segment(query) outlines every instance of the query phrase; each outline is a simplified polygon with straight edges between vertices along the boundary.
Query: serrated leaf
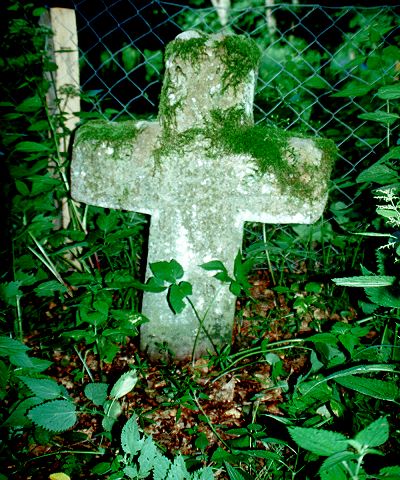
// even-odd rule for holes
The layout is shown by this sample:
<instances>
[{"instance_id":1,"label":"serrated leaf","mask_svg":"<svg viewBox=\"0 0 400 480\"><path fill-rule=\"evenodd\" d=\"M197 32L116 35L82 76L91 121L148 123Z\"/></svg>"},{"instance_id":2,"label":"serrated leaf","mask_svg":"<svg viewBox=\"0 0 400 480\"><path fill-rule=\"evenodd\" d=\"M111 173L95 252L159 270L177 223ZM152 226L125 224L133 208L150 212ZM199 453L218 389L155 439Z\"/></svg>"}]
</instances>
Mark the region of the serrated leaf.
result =
<instances>
[{"instance_id":1,"label":"serrated leaf","mask_svg":"<svg viewBox=\"0 0 400 480\"><path fill-rule=\"evenodd\" d=\"M49 431L56 432L60 432L65 431L74 426L77 420L76 408L74 403L66 400L54 400L49 402L33 407L28 414L33 423Z\"/></svg>"},{"instance_id":2,"label":"serrated leaf","mask_svg":"<svg viewBox=\"0 0 400 480\"><path fill-rule=\"evenodd\" d=\"M166 480L186 480L189 476L183 457L180 454L175 457L173 464L171 466L167 476Z\"/></svg>"},{"instance_id":3,"label":"serrated leaf","mask_svg":"<svg viewBox=\"0 0 400 480\"><path fill-rule=\"evenodd\" d=\"M204 467L199 470L194 472L192 476L192 480L214 480L214 476L213 471L211 467Z\"/></svg>"},{"instance_id":4,"label":"serrated leaf","mask_svg":"<svg viewBox=\"0 0 400 480\"><path fill-rule=\"evenodd\" d=\"M52 400L58 398L61 394L61 389L55 380L42 378L42 379L33 378L25 376L20 376L19 378L31 391L34 395L42 400Z\"/></svg>"},{"instance_id":5,"label":"serrated leaf","mask_svg":"<svg viewBox=\"0 0 400 480\"><path fill-rule=\"evenodd\" d=\"M356 435L355 440L361 444L370 447L376 447L384 444L388 440L389 436L389 425L386 417L381 417L372 423Z\"/></svg>"},{"instance_id":6,"label":"serrated leaf","mask_svg":"<svg viewBox=\"0 0 400 480\"><path fill-rule=\"evenodd\" d=\"M164 261L152 263L150 264L150 268L154 276L164 281L171 283L175 283L179 279L183 277L184 272L182 266L175 260L173 258L170 262Z\"/></svg>"},{"instance_id":7,"label":"serrated leaf","mask_svg":"<svg viewBox=\"0 0 400 480\"><path fill-rule=\"evenodd\" d=\"M90 400L97 406L102 406L107 398L108 384L104 383L92 383L85 386L84 392L86 397Z\"/></svg>"},{"instance_id":8,"label":"serrated leaf","mask_svg":"<svg viewBox=\"0 0 400 480\"><path fill-rule=\"evenodd\" d=\"M130 392L134 388L136 384L138 379L137 374L135 370L131 370L121 375L121 376L114 385L110 393L110 397L113 398L118 399Z\"/></svg>"},{"instance_id":9,"label":"serrated leaf","mask_svg":"<svg viewBox=\"0 0 400 480\"><path fill-rule=\"evenodd\" d=\"M359 174L356 180L357 183L368 182L372 182L377 183L381 185L385 185L397 182L398 175L397 172L385 164L379 162L364 170Z\"/></svg>"},{"instance_id":10,"label":"serrated leaf","mask_svg":"<svg viewBox=\"0 0 400 480\"><path fill-rule=\"evenodd\" d=\"M376 287L380 287L392 285L397 278L394 276L380 276L357 276L351 277L335 278L331 280L340 286L355 287L369 288Z\"/></svg>"},{"instance_id":11,"label":"serrated leaf","mask_svg":"<svg viewBox=\"0 0 400 480\"><path fill-rule=\"evenodd\" d=\"M125 467L124 467L123 471L125 475L129 478L133 480L136 480L138 477L138 473L136 465L129 465Z\"/></svg>"},{"instance_id":12,"label":"serrated leaf","mask_svg":"<svg viewBox=\"0 0 400 480\"><path fill-rule=\"evenodd\" d=\"M136 415L132 415L126 423L122 429L121 436L121 445L124 452L133 456L139 452L142 447L143 443L143 439L140 438L139 428Z\"/></svg>"},{"instance_id":13,"label":"serrated leaf","mask_svg":"<svg viewBox=\"0 0 400 480\"><path fill-rule=\"evenodd\" d=\"M336 378L335 381L344 387L374 398L390 401L394 401L399 398L399 388L392 382L370 378L349 376L345 377Z\"/></svg>"},{"instance_id":14,"label":"serrated leaf","mask_svg":"<svg viewBox=\"0 0 400 480\"><path fill-rule=\"evenodd\" d=\"M3 425L7 426L16 427L23 427L31 424L31 420L27 417L27 413L32 407L42 403L42 400L34 397L30 397L20 402L5 421Z\"/></svg>"},{"instance_id":15,"label":"serrated leaf","mask_svg":"<svg viewBox=\"0 0 400 480\"><path fill-rule=\"evenodd\" d=\"M390 289L386 287L379 288L365 288L365 292L371 302L375 303L375 304L383 307L396 308L400 308L400 296L396 293L392 293Z\"/></svg>"},{"instance_id":16,"label":"serrated leaf","mask_svg":"<svg viewBox=\"0 0 400 480\"><path fill-rule=\"evenodd\" d=\"M139 474L140 478L147 478L154 466L156 457L157 448L153 441L149 435L145 440L141 449L139 458L138 459L139 467L140 465Z\"/></svg>"},{"instance_id":17,"label":"serrated leaf","mask_svg":"<svg viewBox=\"0 0 400 480\"><path fill-rule=\"evenodd\" d=\"M18 340L5 336L0 336L0 356L9 356L15 354L24 353L30 349L28 347Z\"/></svg>"},{"instance_id":18,"label":"serrated leaf","mask_svg":"<svg viewBox=\"0 0 400 480\"><path fill-rule=\"evenodd\" d=\"M157 450L156 454L156 458L154 463L153 480L165 480L166 477L169 469L170 469L171 463L167 457L165 457L162 453Z\"/></svg>"},{"instance_id":19,"label":"serrated leaf","mask_svg":"<svg viewBox=\"0 0 400 480\"><path fill-rule=\"evenodd\" d=\"M315 428L295 427L289 427L288 430L292 438L300 447L320 456L329 456L347 449L348 441L346 437L339 433Z\"/></svg>"}]
</instances>

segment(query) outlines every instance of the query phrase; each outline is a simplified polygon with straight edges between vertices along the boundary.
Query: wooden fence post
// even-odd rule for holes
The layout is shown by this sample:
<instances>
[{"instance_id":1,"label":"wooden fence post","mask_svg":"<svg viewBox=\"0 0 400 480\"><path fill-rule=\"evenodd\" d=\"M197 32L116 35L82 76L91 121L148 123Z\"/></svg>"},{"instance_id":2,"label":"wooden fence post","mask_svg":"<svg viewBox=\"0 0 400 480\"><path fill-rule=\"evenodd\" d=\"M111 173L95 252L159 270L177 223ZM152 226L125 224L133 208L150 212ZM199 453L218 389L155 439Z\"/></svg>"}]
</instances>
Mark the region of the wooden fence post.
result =
<instances>
[{"instance_id":1,"label":"wooden fence post","mask_svg":"<svg viewBox=\"0 0 400 480\"><path fill-rule=\"evenodd\" d=\"M80 111L80 97L79 92L80 86L78 40L75 10L66 8L51 8L41 17L41 23L49 27L53 33L49 40L48 51L50 58L57 66L57 70L49 73L50 86L47 96L47 103L50 114L55 115L63 114L66 131L60 131L60 141L59 148L61 152L67 153L71 135L79 120L75 113ZM70 214L66 198L62 206L62 227L67 228L70 221Z\"/></svg>"}]
</instances>

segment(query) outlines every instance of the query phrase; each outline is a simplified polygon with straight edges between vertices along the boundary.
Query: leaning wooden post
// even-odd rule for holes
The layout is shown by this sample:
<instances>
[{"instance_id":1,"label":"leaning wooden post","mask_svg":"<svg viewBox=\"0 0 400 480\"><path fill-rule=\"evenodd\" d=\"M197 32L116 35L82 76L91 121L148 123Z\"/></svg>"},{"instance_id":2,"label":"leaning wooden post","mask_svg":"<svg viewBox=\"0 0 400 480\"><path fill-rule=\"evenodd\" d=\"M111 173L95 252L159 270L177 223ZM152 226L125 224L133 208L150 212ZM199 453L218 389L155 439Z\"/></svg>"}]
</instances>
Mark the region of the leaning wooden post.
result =
<instances>
[{"instance_id":1,"label":"leaning wooden post","mask_svg":"<svg viewBox=\"0 0 400 480\"><path fill-rule=\"evenodd\" d=\"M71 134L80 120L75 113L80 111L80 101L79 90L80 86L78 40L75 10L66 8L52 8L41 18L41 23L49 27L53 33L49 40L48 51L51 60L58 67L55 71L47 73L50 83L50 87L47 94L47 103L50 114L54 116L63 115L63 129L58 130L60 140L59 147L60 153L67 153ZM62 208L62 227L67 228L70 221L70 217L67 199L63 199Z\"/></svg>"}]
</instances>

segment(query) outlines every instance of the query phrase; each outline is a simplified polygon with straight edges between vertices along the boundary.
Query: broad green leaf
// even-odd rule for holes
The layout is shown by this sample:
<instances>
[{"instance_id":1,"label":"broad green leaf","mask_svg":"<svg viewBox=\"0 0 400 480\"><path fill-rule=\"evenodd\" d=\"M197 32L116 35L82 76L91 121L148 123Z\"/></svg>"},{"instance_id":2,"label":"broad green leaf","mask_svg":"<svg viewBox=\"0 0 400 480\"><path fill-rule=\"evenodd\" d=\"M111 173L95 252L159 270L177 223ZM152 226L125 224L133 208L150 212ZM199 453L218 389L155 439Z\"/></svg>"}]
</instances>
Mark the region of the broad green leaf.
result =
<instances>
[{"instance_id":1,"label":"broad green leaf","mask_svg":"<svg viewBox=\"0 0 400 480\"><path fill-rule=\"evenodd\" d=\"M110 398L118 399L130 392L135 386L138 380L136 371L132 370L121 375L121 376L114 385L110 393Z\"/></svg>"},{"instance_id":2,"label":"broad green leaf","mask_svg":"<svg viewBox=\"0 0 400 480\"><path fill-rule=\"evenodd\" d=\"M161 452L157 450L156 454L156 458L154 463L153 480L165 480L168 471L170 467L171 463L168 458L164 456Z\"/></svg>"},{"instance_id":3,"label":"broad green leaf","mask_svg":"<svg viewBox=\"0 0 400 480\"><path fill-rule=\"evenodd\" d=\"M361 444L365 446L372 447L376 447L384 444L388 440L389 436L389 425L386 417L381 417L372 423L363 430L356 435L355 440Z\"/></svg>"},{"instance_id":4,"label":"broad green leaf","mask_svg":"<svg viewBox=\"0 0 400 480\"><path fill-rule=\"evenodd\" d=\"M168 301L172 310L176 315L182 312L186 306L186 303L182 300L187 296L192 294L192 287L190 283L183 281L179 285L175 284L171 285L168 292Z\"/></svg>"},{"instance_id":5,"label":"broad green leaf","mask_svg":"<svg viewBox=\"0 0 400 480\"><path fill-rule=\"evenodd\" d=\"M365 291L370 301L378 305L383 307L394 308L400 308L400 297L397 292L392 292L388 287L384 287L380 288L366 288Z\"/></svg>"},{"instance_id":6,"label":"broad green leaf","mask_svg":"<svg viewBox=\"0 0 400 480\"><path fill-rule=\"evenodd\" d=\"M342 386L374 398L390 401L394 401L399 398L399 389L394 382L380 380L371 378L349 376L337 378L334 380Z\"/></svg>"},{"instance_id":7,"label":"broad green leaf","mask_svg":"<svg viewBox=\"0 0 400 480\"><path fill-rule=\"evenodd\" d=\"M22 286L20 281L13 281L0 284L0 298L7 304L15 307L17 304L17 297L21 297L23 293L20 289L21 285ZM0 355L1 353L1 342L0 344Z\"/></svg>"},{"instance_id":8,"label":"broad green leaf","mask_svg":"<svg viewBox=\"0 0 400 480\"><path fill-rule=\"evenodd\" d=\"M37 286L34 290L37 296L40 297L54 296L55 292L64 293L65 293L69 290L66 287L66 286L55 280L52 280L41 283L38 287Z\"/></svg>"},{"instance_id":9,"label":"broad green leaf","mask_svg":"<svg viewBox=\"0 0 400 480\"><path fill-rule=\"evenodd\" d=\"M0 336L0 356L7 356L20 353L24 353L28 351L29 349L28 347L21 342L15 339L8 337L4 336Z\"/></svg>"},{"instance_id":10,"label":"broad green leaf","mask_svg":"<svg viewBox=\"0 0 400 480\"><path fill-rule=\"evenodd\" d=\"M116 421L122 412L122 408L119 402L115 401L107 400L104 404L104 410L106 415L104 416L102 421L102 425L105 431L110 432Z\"/></svg>"},{"instance_id":11,"label":"broad green leaf","mask_svg":"<svg viewBox=\"0 0 400 480\"><path fill-rule=\"evenodd\" d=\"M400 118L400 116L396 114L379 111L374 111L376 112L365 113L358 115L358 119L359 118L363 120L368 120L377 122L382 123L386 125L391 125Z\"/></svg>"},{"instance_id":12,"label":"broad green leaf","mask_svg":"<svg viewBox=\"0 0 400 480\"><path fill-rule=\"evenodd\" d=\"M398 173L387 165L383 163L375 163L375 164L363 171L359 174L356 180L357 183L370 182L379 183L377 184L384 185L395 183L398 179Z\"/></svg>"},{"instance_id":13,"label":"broad green leaf","mask_svg":"<svg viewBox=\"0 0 400 480\"><path fill-rule=\"evenodd\" d=\"M43 108L43 103L41 98L37 95L35 95L35 96L27 98L20 103L20 104L15 107L16 111L21 112L28 113L36 111L42 108Z\"/></svg>"},{"instance_id":14,"label":"broad green leaf","mask_svg":"<svg viewBox=\"0 0 400 480\"><path fill-rule=\"evenodd\" d=\"M336 283L336 285L342 286L353 287L371 288L372 287L380 287L392 285L397 278L394 276L355 276L353 277L333 278L332 281Z\"/></svg>"},{"instance_id":15,"label":"broad green leaf","mask_svg":"<svg viewBox=\"0 0 400 480\"><path fill-rule=\"evenodd\" d=\"M106 275L105 280L107 286L114 288L128 288L132 286L135 280L132 274L127 270L115 270L117 271L110 272Z\"/></svg>"},{"instance_id":16,"label":"broad green leaf","mask_svg":"<svg viewBox=\"0 0 400 480\"><path fill-rule=\"evenodd\" d=\"M168 475L165 480L186 480L189 476L183 457L180 454L175 457L174 461L169 470Z\"/></svg>"},{"instance_id":17,"label":"broad green leaf","mask_svg":"<svg viewBox=\"0 0 400 480\"><path fill-rule=\"evenodd\" d=\"M184 272L182 266L175 260L173 259L169 262L165 261L152 263L150 264L150 268L154 276L162 280L170 283L174 283L183 276Z\"/></svg>"},{"instance_id":18,"label":"broad green leaf","mask_svg":"<svg viewBox=\"0 0 400 480\"><path fill-rule=\"evenodd\" d=\"M200 265L200 267L208 271L219 270L227 272L225 271L227 271L224 265L221 261L217 260L214 260L210 261Z\"/></svg>"},{"instance_id":19,"label":"broad green leaf","mask_svg":"<svg viewBox=\"0 0 400 480\"><path fill-rule=\"evenodd\" d=\"M122 50L122 60L123 66L126 72L129 73L136 66L137 66L140 61L141 55L140 51L134 48L129 45L126 45Z\"/></svg>"},{"instance_id":20,"label":"broad green leaf","mask_svg":"<svg viewBox=\"0 0 400 480\"><path fill-rule=\"evenodd\" d=\"M84 391L86 397L90 400L97 406L102 406L104 403L107 397L108 388L108 384L104 383L91 383L86 385Z\"/></svg>"},{"instance_id":21,"label":"broad green leaf","mask_svg":"<svg viewBox=\"0 0 400 480\"><path fill-rule=\"evenodd\" d=\"M338 92L333 94L332 96L335 97L352 97L363 96L367 94L372 88L372 86L358 83L354 82L350 82L352 83L349 83L343 88Z\"/></svg>"},{"instance_id":22,"label":"broad green leaf","mask_svg":"<svg viewBox=\"0 0 400 480\"><path fill-rule=\"evenodd\" d=\"M40 153L49 152L51 149L45 144L35 142L31 141L22 141L15 146L15 151L27 153Z\"/></svg>"},{"instance_id":23,"label":"broad green leaf","mask_svg":"<svg viewBox=\"0 0 400 480\"><path fill-rule=\"evenodd\" d=\"M75 404L66 400L54 400L49 402L33 407L28 414L33 423L49 431L58 432L66 431L75 425L77 418Z\"/></svg>"},{"instance_id":24,"label":"broad green leaf","mask_svg":"<svg viewBox=\"0 0 400 480\"><path fill-rule=\"evenodd\" d=\"M315 428L295 427L289 427L288 430L292 438L300 447L320 456L329 456L346 450L348 445L348 441L346 437L339 433Z\"/></svg>"},{"instance_id":25,"label":"broad green leaf","mask_svg":"<svg viewBox=\"0 0 400 480\"><path fill-rule=\"evenodd\" d=\"M396 84L394 85L389 85L381 87L379 89L376 95L380 98L384 100L391 100L395 99L400 98L400 85Z\"/></svg>"},{"instance_id":26,"label":"broad green leaf","mask_svg":"<svg viewBox=\"0 0 400 480\"><path fill-rule=\"evenodd\" d=\"M396 465L397 466L393 466L385 467L380 470L378 475L376 475L376 478L380 480L398 480L400 477L400 466Z\"/></svg>"},{"instance_id":27,"label":"broad green leaf","mask_svg":"<svg viewBox=\"0 0 400 480\"><path fill-rule=\"evenodd\" d=\"M157 448L150 435L145 440L142 446L138 460L139 466L140 466L139 470L139 474L140 478L147 478L153 468L156 457L157 452Z\"/></svg>"},{"instance_id":28,"label":"broad green leaf","mask_svg":"<svg viewBox=\"0 0 400 480\"><path fill-rule=\"evenodd\" d=\"M46 378L41 379L24 376L20 376L19 378L31 391L35 396L42 400L52 400L60 397L61 393L61 389L55 380Z\"/></svg>"},{"instance_id":29,"label":"broad green leaf","mask_svg":"<svg viewBox=\"0 0 400 480\"><path fill-rule=\"evenodd\" d=\"M121 436L121 445L124 452L133 456L139 452L142 447L144 440L140 438L139 427L137 421L137 417L134 413L125 424L122 429Z\"/></svg>"},{"instance_id":30,"label":"broad green leaf","mask_svg":"<svg viewBox=\"0 0 400 480\"><path fill-rule=\"evenodd\" d=\"M101 214L97 219L97 225L100 229L106 233L112 230L117 226L118 222L118 216L113 212L108 214Z\"/></svg>"},{"instance_id":31,"label":"broad green leaf","mask_svg":"<svg viewBox=\"0 0 400 480\"><path fill-rule=\"evenodd\" d=\"M213 471L211 467L204 467L199 470L194 472L192 475L192 480L214 480L214 476Z\"/></svg>"},{"instance_id":32,"label":"broad green leaf","mask_svg":"<svg viewBox=\"0 0 400 480\"><path fill-rule=\"evenodd\" d=\"M23 427L31 424L30 420L27 416L27 412L34 406L42 403L41 399L34 397L30 397L20 402L5 421L3 425L5 426L18 427Z\"/></svg>"},{"instance_id":33,"label":"broad green leaf","mask_svg":"<svg viewBox=\"0 0 400 480\"><path fill-rule=\"evenodd\" d=\"M328 469L324 469L324 463L319 471L320 479L323 480L349 480L347 472L344 467L339 464L333 466ZM346 458L354 455L350 452L343 452L343 456ZM329 457L328 460L331 458L333 457Z\"/></svg>"}]
</instances>

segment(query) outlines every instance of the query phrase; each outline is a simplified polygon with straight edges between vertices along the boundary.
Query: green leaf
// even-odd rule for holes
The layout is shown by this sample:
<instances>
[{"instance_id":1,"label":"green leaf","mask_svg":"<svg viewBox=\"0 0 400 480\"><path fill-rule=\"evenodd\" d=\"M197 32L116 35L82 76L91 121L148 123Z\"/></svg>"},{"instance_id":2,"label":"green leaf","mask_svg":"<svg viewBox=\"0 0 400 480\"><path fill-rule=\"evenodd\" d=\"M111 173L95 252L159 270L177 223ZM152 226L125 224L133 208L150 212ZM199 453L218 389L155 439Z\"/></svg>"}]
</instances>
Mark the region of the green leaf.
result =
<instances>
[{"instance_id":1,"label":"green leaf","mask_svg":"<svg viewBox=\"0 0 400 480\"><path fill-rule=\"evenodd\" d=\"M356 180L357 183L368 182L366 183L373 182L383 185L391 184L396 182L398 178L397 172L388 166L380 162L376 163L359 174Z\"/></svg>"},{"instance_id":2,"label":"green leaf","mask_svg":"<svg viewBox=\"0 0 400 480\"><path fill-rule=\"evenodd\" d=\"M58 432L66 431L75 425L77 418L75 404L66 400L55 400L33 407L28 414L33 423L49 431Z\"/></svg>"},{"instance_id":3,"label":"green leaf","mask_svg":"<svg viewBox=\"0 0 400 480\"><path fill-rule=\"evenodd\" d=\"M34 397L30 397L20 402L5 421L3 425L5 426L18 427L23 427L31 424L30 420L27 416L27 412L34 406L42 403L41 399Z\"/></svg>"},{"instance_id":4,"label":"green leaf","mask_svg":"<svg viewBox=\"0 0 400 480\"><path fill-rule=\"evenodd\" d=\"M363 120L368 120L377 122L382 123L386 125L391 125L400 118L400 116L396 114L379 111L374 111L376 112L365 113L358 115L358 119L359 118Z\"/></svg>"},{"instance_id":5,"label":"green leaf","mask_svg":"<svg viewBox=\"0 0 400 480\"><path fill-rule=\"evenodd\" d=\"M157 454L157 447L150 436L145 439L145 440L142 446L138 460L139 466L140 466L139 471L139 478L147 478L154 466L155 461Z\"/></svg>"},{"instance_id":6,"label":"green leaf","mask_svg":"<svg viewBox=\"0 0 400 480\"><path fill-rule=\"evenodd\" d=\"M349 83L343 88L338 92L333 94L332 96L335 97L352 97L363 96L367 94L372 88L372 86L370 85L361 84L357 82L352 82L350 83Z\"/></svg>"},{"instance_id":7,"label":"green leaf","mask_svg":"<svg viewBox=\"0 0 400 480\"><path fill-rule=\"evenodd\" d=\"M170 469L171 463L168 459L157 450L156 454L156 458L154 463L153 480L165 480L168 470Z\"/></svg>"},{"instance_id":8,"label":"green leaf","mask_svg":"<svg viewBox=\"0 0 400 480\"><path fill-rule=\"evenodd\" d=\"M168 292L168 301L171 308L176 315L182 312L186 306L186 303L182 300L187 296L192 294L192 286L190 283L183 281L179 285L175 284L171 285Z\"/></svg>"},{"instance_id":9,"label":"green leaf","mask_svg":"<svg viewBox=\"0 0 400 480\"><path fill-rule=\"evenodd\" d=\"M85 386L84 392L86 397L90 400L97 406L102 406L107 398L108 384L104 383L92 383Z\"/></svg>"},{"instance_id":10,"label":"green leaf","mask_svg":"<svg viewBox=\"0 0 400 480\"><path fill-rule=\"evenodd\" d=\"M400 98L400 85L396 84L395 85L391 85L380 87L377 93L377 97L382 99L385 100L391 100L395 99Z\"/></svg>"},{"instance_id":11,"label":"green leaf","mask_svg":"<svg viewBox=\"0 0 400 480\"><path fill-rule=\"evenodd\" d=\"M353 277L333 278L332 281L336 283L336 285L342 286L353 287L371 288L372 287L380 287L392 285L397 278L394 276L355 276Z\"/></svg>"},{"instance_id":12,"label":"green leaf","mask_svg":"<svg viewBox=\"0 0 400 480\"><path fill-rule=\"evenodd\" d=\"M55 292L64 293L65 293L69 290L66 287L66 286L55 280L49 280L51 281L44 282L34 289L35 292L38 297L41 297L54 296Z\"/></svg>"},{"instance_id":13,"label":"green leaf","mask_svg":"<svg viewBox=\"0 0 400 480\"><path fill-rule=\"evenodd\" d=\"M288 430L292 438L300 447L320 456L329 456L347 449L348 441L346 437L339 433L315 428L295 427L289 427Z\"/></svg>"},{"instance_id":14,"label":"green leaf","mask_svg":"<svg viewBox=\"0 0 400 480\"><path fill-rule=\"evenodd\" d=\"M55 380L43 378L41 379L24 376L20 376L19 378L31 391L35 396L42 400L52 400L60 397L61 393L61 389Z\"/></svg>"},{"instance_id":15,"label":"green leaf","mask_svg":"<svg viewBox=\"0 0 400 480\"><path fill-rule=\"evenodd\" d=\"M183 277L184 272L182 266L175 260L173 259L169 262L163 261L159 262L151 263L150 268L154 276L161 280L166 281L170 283L175 283L179 279Z\"/></svg>"},{"instance_id":16,"label":"green leaf","mask_svg":"<svg viewBox=\"0 0 400 480\"><path fill-rule=\"evenodd\" d=\"M382 468L379 472L379 473L376 477L377 479L382 480L398 480L400 477L400 466L395 465L397 466L391 466Z\"/></svg>"},{"instance_id":17,"label":"green leaf","mask_svg":"<svg viewBox=\"0 0 400 480\"><path fill-rule=\"evenodd\" d=\"M382 287L380 288L366 288L365 291L370 301L378 305L383 307L394 308L400 308L400 297L397 292L392 293L390 289L386 287Z\"/></svg>"},{"instance_id":18,"label":"green leaf","mask_svg":"<svg viewBox=\"0 0 400 480\"><path fill-rule=\"evenodd\" d=\"M166 478L166 480L185 480L188 478L190 478L183 458L179 453L175 458L173 463L170 468L170 469Z\"/></svg>"},{"instance_id":19,"label":"green leaf","mask_svg":"<svg viewBox=\"0 0 400 480\"><path fill-rule=\"evenodd\" d=\"M134 388L136 384L138 379L137 374L135 370L131 370L121 375L121 376L114 385L110 393L110 398L118 399L130 392Z\"/></svg>"},{"instance_id":20,"label":"green leaf","mask_svg":"<svg viewBox=\"0 0 400 480\"><path fill-rule=\"evenodd\" d=\"M8 337L4 336L0 336L0 356L8 356L16 354L28 352L29 348L21 342L15 339Z\"/></svg>"},{"instance_id":21,"label":"green leaf","mask_svg":"<svg viewBox=\"0 0 400 480\"><path fill-rule=\"evenodd\" d=\"M390 401L396 401L399 397L399 389L394 382L385 381L371 378L349 376L337 378L334 380L342 386L374 398Z\"/></svg>"},{"instance_id":22,"label":"green leaf","mask_svg":"<svg viewBox=\"0 0 400 480\"><path fill-rule=\"evenodd\" d=\"M323 469L323 467L318 471L321 480L349 480L347 473L343 466L337 464L328 469ZM349 458L354 455L349 452L342 452L346 455L343 455L344 458ZM329 456L328 461L330 457Z\"/></svg>"},{"instance_id":23,"label":"green leaf","mask_svg":"<svg viewBox=\"0 0 400 480\"><path fill-rule=\"evenodd\" d=\"M127 454L134 456L139 452L142 447L144 440L140 438L139 427L137 421L137 417L134 413L125 424L122 429L121 436L121 444L123 451Z\"/></svg>"},{"instance_id":24,"label":"green leaf","mask_svg":"<svg viewBox=\"0 0 400 480\"><path fill-rule=\"evenodd\" d=\"M7 304L15 307L17 304L17 297L21 297L23 293L20 289L21 285L21 281L13 281L9 282L0 284L0 298ZM0 346L1 349L1 343Z\"/></svg>"},{"instance_id":25,"label":"green leaf","mask_svg":"<svg viewBox=\"0 0 400 480\"><path fill-rule=\"evenodd\" d=\"M15 151L27 153L42 153L46 152L47 153L51 150L46 144L34 142L32 141L25 141L18 143L15 147Z\"/></svg>"},{"instance_id":26,"label":"green leaf","mask_svg":"<svg viewBox=\"0 0 400 480\"><path fill-rule=\"evenodd\" d=\"M20 103L15 109L15 110L19 112L28 113L36 111L42 108L43 108L43 103L41 99L38 95L35 95L35 96L27 98Z\"/></svg>"},{"instance_id":27,"label":"green leaf","mask_svg":"<svg viewBox=\"0 0 400 480\"><path fill-rule=\"evenodd\" d=\"M229 463L225 462L225 466L230 480L245 480L245 477L236 469L232 467Z\"/></svg>"},{"instance_id":28,"label":"green leaf","mask_svg":"<svg viewBox=\"0 0 400 480\"><path fill-rule=\"evenodd\" d=\"M386 417L381 417L372 423L363 430L356 435L355 440L362 445L370 447L376 447L384 444L388 440L389 436L389 425Z\"/></svg>"},{"instance_id":29,"label":"green leaf","mask_svg":"<svg viewBox=\"0 0 400 480\"><path fill-rule=\"evenodd\" d=\"M207 271L220 270L226 272L227 272L227 270L223 263L221 261L217 260L214 260L210 261L200 265L200 267Z\"/></svg>"},{"instance_id":30,"label":"green leaf","mask_svg":"<svg viewBox=\"0 0 400 480\"><path fill-rule=\"evenodd\" d=\"M122 407L118 401L107 400L104 404L104 408L105 414L102 421L102 425L105 431L111 432L113 426L118 418L122 412Z\"/></svg>"},{"instance_id":31,"label":"green leaf","mask_svg":"<svg viewBox=\"0 0 400 480\"><path fill-rule=\"evenodd\" d=\"M101 214L98 218L96 223L99 228L106 233L112 230L117 226L118 222L118 216L113 212L112 212L107 215L108 214Z\"/></svg>"}]
</instances>

